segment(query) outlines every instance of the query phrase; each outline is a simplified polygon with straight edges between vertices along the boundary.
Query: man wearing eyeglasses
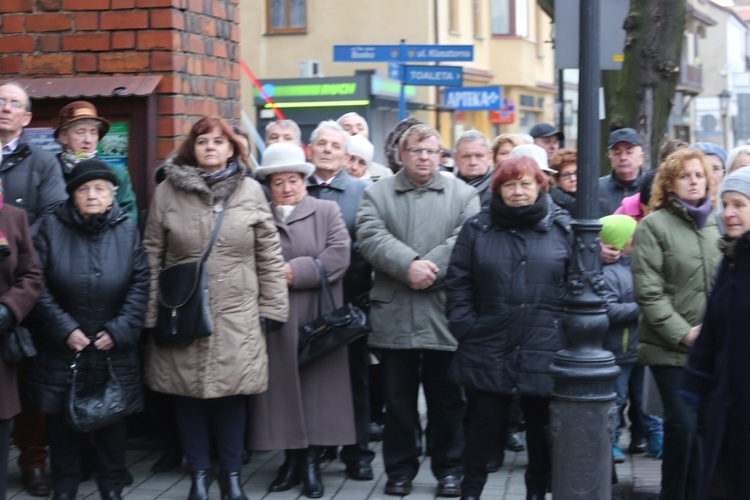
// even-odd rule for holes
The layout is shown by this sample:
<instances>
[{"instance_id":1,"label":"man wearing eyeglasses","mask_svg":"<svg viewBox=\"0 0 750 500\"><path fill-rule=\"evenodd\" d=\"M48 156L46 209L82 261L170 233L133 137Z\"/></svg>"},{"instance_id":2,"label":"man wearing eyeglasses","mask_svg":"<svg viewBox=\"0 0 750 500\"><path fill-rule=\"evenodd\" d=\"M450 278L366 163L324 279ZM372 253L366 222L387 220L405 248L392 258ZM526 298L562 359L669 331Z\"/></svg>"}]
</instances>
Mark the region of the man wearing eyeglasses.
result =
<instances>
[{"instance_id":1,"label":"man wearing eyeglasses","mask_svg":"<svg viewBox=\"0 0 750 500\"><path fill-rule=\"evenodd\" d=\"M67 198L61 171L54 156L48 152L29 143L22 130L31 122L31 105L29 97L23 88L15 83L9 82L0 84L0 142L2 146L2 159L0 163L0 172L5 202L25 210L33 233L40 217L51 210L58 202ZM44 469L47 457L46 444L46 423L44 416L23 406L22 411L14 419L13 439L20 452L18 459L23 486L30 495L45 497L51 493L51 481Z\"/></svg>"},{"instance_id":2,"label":"man wearing eyeglasses","mask_svg":"<svg viewBox=\"0 0 750 500\"><path fill-rule=\"evenodd\" d=\"M405 167L393 176L379 181L364 192L357 216L357 236L362 254L373 266L375 273L370 295L372 332L369 338L370 346L377 349L383 366L386 410L383 443L383 454L388 480L384 490L387 495L408 495L419 468L419 448L415 438L419 435L418 390L422 382L430 417L428 442L431 446L432 471L438 481L437 495L443 497L460 496L461 464L463 437L461 427L464 405L460 387L445 377L458 343L448 330L443 285L455 240L465 220L480 210L477 190L452 176L440 175L438 168L442 148L439 133L427 125L417 124L408 129L399 140L399 157Z\"/></svg>"}]
</instances>

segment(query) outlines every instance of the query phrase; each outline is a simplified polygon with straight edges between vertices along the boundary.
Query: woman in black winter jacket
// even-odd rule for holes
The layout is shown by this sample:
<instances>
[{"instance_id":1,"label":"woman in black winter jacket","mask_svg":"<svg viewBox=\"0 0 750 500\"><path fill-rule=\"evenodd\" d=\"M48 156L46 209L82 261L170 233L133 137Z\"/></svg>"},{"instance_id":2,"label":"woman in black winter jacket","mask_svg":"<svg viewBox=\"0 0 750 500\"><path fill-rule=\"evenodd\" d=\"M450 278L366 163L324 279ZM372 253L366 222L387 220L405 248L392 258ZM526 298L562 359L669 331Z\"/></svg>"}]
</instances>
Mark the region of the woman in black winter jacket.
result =
<instances>
[{"instance_id":1,"label":"woman in black winter jacket","mask_svg":"<svg viewBox=\"0 0 750 500\"><path fill-rule=\"evenodd\" d=\"M478 500L487 478L486 465L501 422L505 421L512 396L519 395L527 431L529 465L525 475L528 498L543 499L550 481L551 463L546 429L549 423L549 408L552 380L548 372L555 352L566 346L561 324L566 272L571 251L570 215L551 201L545 193L547 179L533 159L526 157L514 157L502 162L493 175L491 204L466 221L457 239L446 278L447 312L451 331L459 343L450 371L450 376L465 387L468 405L465 416L464 478L462 484L462 498Z\"/></svg>"},{"instance_id":2,"label":"woman in black winter jacket","mask_svg":"<svg viewBox=\"0 0 750 500\"><path fill-rule=\"evenodd\" d=\"M41 221L34 241L46 282L46 288L32 312L31 323L39 353L32 361L27 377L27 398L42 413L50 415L48 420L51 467L55 500L75 499L80 475L80 448L85 436L68 427L64 421L71 363L77 355L81 393L90 394L101 391L110 378L107 359L110 358L114 373L125 393L126 416L142 409L141 370L137 353L137 342L144 321L150 281L148 264L135 225L113 199L117 179L106 164L98 160L85 160L78 164L66 187L70 197ZM125 470L126 422L122 420L92 432L96 455L96 474L101 497L106 500L120 500Z\"/></svg>"}]
</instances>

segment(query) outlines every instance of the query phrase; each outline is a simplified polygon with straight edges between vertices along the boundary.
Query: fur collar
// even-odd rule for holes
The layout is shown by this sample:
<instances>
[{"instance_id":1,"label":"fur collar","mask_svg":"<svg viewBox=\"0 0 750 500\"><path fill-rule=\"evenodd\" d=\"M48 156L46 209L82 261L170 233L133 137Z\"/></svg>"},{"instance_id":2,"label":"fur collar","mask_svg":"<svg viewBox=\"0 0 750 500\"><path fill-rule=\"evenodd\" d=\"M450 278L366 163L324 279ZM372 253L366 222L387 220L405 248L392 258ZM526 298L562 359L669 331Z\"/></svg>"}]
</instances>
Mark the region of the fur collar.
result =
<instances>
[{"instance_id":1,"label":"fur collar","mask_svg":"<svg viewBox=\"0 0 750 500\"><path fill-rule=\"evenodd\" d=\"M210 206L228 199L241 183L248 171L247 166L241 162L239 163L237 173L226 179L218 182L209 187L199 173L199 169L193 166L185 165L178 165L174 163L174 156L170 156L165 162L163 170L168 181L176 188L183 191L196 194Z\"/></svg>"}]
</instances>

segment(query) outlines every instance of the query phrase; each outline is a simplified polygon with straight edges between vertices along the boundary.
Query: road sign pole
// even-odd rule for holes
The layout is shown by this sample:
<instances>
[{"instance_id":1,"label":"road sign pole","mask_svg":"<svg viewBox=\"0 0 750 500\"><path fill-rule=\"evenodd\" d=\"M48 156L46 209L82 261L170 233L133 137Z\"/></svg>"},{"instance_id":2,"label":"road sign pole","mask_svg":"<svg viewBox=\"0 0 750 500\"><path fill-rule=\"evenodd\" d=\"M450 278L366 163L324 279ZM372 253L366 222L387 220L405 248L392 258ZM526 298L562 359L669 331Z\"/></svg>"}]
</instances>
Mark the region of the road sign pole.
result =
<instances>
[{"instance_id":1,"label":"road sign pole","mask_svg":"<svg viewBox=\"0 0 750 500\"><path fill-rule=\"evenodd\" d=\"M399 121L405 120L406 116L406 100L405 96L404 69L404 64L403 64L406 59L406 50L405 39L402 39L399 54L401 78L400 86L399 109Z\"/></svg>"}]
</instances>

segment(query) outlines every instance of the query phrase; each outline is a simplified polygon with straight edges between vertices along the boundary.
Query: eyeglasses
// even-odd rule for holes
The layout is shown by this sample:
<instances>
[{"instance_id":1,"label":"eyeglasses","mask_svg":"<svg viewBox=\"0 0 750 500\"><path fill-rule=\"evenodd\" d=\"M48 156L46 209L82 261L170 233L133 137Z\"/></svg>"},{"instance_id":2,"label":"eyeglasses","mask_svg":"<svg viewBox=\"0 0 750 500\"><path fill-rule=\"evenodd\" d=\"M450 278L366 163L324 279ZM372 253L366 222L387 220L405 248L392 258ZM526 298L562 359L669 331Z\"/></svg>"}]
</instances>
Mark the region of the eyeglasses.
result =
<instances>
[{"instance_id":1,"label":"eyeglasses","mask_svg":"<svg viewBox=\"0 0 750 500\"><path fill-rule=\"evenodd\" d=\"M558 178L561 179L569 179L573 177L577 177L577 172L567 172L559 174L558 173Z\"/></svg>"},{"instance_id":2,"label":"eyeglasses","mask_svg":"<svg viewBox=\"0 0 750 500\"><path fill-rule=\"evenodd\" d=\"M427 148L406 148L406 151L411 155L415 157L419 157L426 152L429 157L435 157L440 153L441 149Z\"/></svg>"},{"instance_id":3,"label":"eyeglasses","mask_svg":"<svg viewBox=\"0 0 750 500\"><path fill-rule=\"evenodd\" d=\"M25 105L23 102L15 100L10 101L4 98L0 98L0 107L4 107L6 104L10 104L11 107L15 109L21 109L25 107Z\"/></svg>"}]
</instances>

